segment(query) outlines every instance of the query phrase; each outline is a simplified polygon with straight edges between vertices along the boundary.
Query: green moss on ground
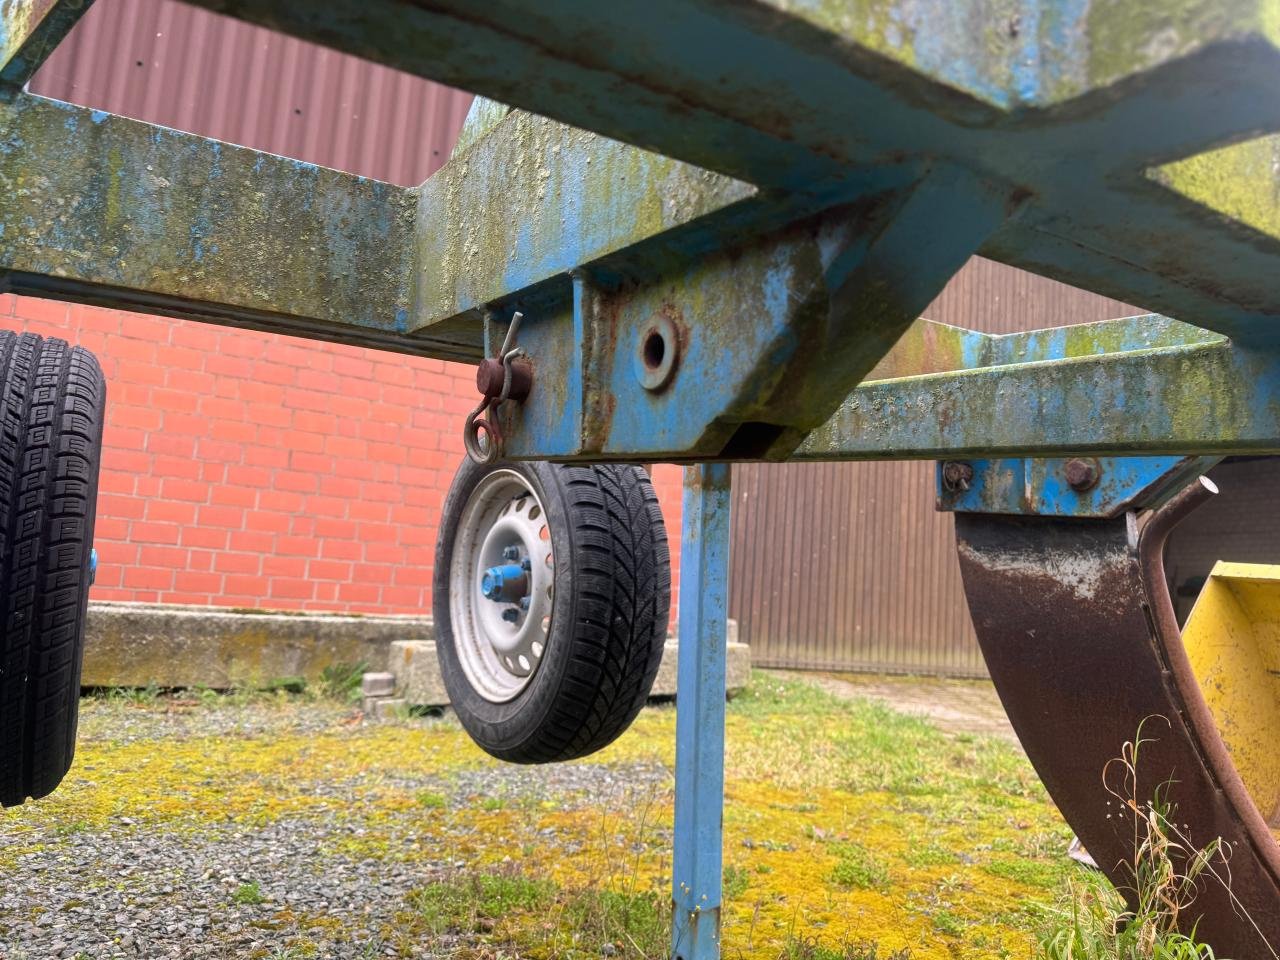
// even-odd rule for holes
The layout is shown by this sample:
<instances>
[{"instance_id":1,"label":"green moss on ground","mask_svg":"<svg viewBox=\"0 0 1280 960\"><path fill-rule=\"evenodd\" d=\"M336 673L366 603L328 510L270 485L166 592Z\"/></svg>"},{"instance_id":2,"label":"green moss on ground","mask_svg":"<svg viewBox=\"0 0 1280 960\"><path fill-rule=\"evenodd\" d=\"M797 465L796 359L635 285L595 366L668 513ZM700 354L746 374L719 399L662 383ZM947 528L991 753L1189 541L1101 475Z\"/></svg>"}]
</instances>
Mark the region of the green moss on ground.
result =
<instances>
[{"instance_id":1,"label":"green moss on ground","mask_svg":"<svg viewBox=\"0 0 1280 960\"><path fill-rule=\"evenodd\" d=\"M454 720L410 718L372 726L334 705L298 704L277 696L229 707L202 697L177 733L139 731L111 740L112 729L175 709L163 694L150 702L100 700L85 704L87 730L68 781L51 798L1 815L0 869L19 869L24 850L57 845L72 853L83 834L110 834L127 815L130 829L198 833L220 823L265 824L283 818L352 828L321 848L318 870L327 856L464 864L406 895L383 940L406 953L428 939L458 957L647 957L664 955L668 933L672 797L669 778L651 774L674 760L674 709L648 707L619 742L579 764L606 767L616 780L635 783L624 800L601 801L587 792L532 790L518 768L502 767L475 748ZM1064 855L1070 834L1018 750L995 739L945 735L925 722L865 701L844 702L803 683L757 674L749 691L729 704L726 771L724 943L742 960L887 960L908 947L916 960L1029 955L1033 937L1064 881L1078 870ZM409 846L393 839L407 824L426 838ZM304 929L329 930L321 914L292 920ZM465 784L478 777L499 788L468 793Z\"/></svg>"}]
</instances>

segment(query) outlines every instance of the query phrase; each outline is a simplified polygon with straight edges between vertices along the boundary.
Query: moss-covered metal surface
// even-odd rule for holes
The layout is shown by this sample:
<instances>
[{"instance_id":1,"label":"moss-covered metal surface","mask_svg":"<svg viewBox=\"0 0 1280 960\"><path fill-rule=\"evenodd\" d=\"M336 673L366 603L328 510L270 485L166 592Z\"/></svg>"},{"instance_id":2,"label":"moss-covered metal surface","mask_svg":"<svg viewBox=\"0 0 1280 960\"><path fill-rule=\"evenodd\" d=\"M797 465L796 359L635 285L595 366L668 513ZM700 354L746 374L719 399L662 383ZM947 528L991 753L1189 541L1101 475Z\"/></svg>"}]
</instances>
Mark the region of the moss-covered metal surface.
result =
<instances>
[{"instance_id":1,"label":"moss-covered metal surface","mask_svg":"<svg viewBox=\"0 0 1280 960\"><path fill-rule=\"evenodd\" d=\"M921 321L880 367L891 379L871 379L854 390L828 422L808 436L795 455L796 459L879 459L887 449L904 458L946 458L982 450L994 455L1054 457L1076 453L1211 454L1238 451L1274 452L1280 445L1280 361L1271 352L1235 350L1224 338L1158 317L1138 318L992 338L965 331L964 338Z\"/></svg>"},{"instance_id":2,"label":"moss-covered metal surface","mask_svg":"<svg viewBox=\"0 0 1280 960\"><path fill-rule=\"evenodd\" d=\"M122 303L159 304L173 312L213 313L270 327L273 314L297 333L309 328L332 335L346 327L353 341L385 344L409 327L414 195L400 188L58 102L21 97L0 107L0 180L6 197L0 208L0 269L19 274L14 286L39 290L89 285L113 288Z\"/></svg>"},{"instance_id":3,"label":"moss-covered metal surface","mask_svg":"<svg viewBox=\"0 0 1280 960\"><path fill-rule=\"evenodd\" d=\"M9 88L0 109L0 266L11 288L470 360L482 353L482 315L522 311L537 384L523 413L507 410L511 454L522 457L783 459L833 412L970 253L979 252L1232 337L1214 349L1155 348L1101 361L1045 354L1060 372L972 373L974 341L950 336L959 364L921 394L895 380L879 381L880 409L911 410L891 428L850 400L840 429L858 431L858 449L883 458L1011 446L1031 423L1083 451L1276 448L1268 358L1280 343L1280 231L1272 134L1280 126L1280 0L856 0L661 1L643 8L569 1L411 4L376 0L297 5L276 0L202 0L205 6L497 97L477 112L451 162L420 188L406 190L31 97ZM79 6L12 0L0 10L0 52L20 73L42 24ZM676 327L681 360L664 390L637 386L637 342L659 316ZM808 442L804 456L838 455L824 433ZM1125 430L1109 409L1149 426Z\"/></svg>"}]
</instances>

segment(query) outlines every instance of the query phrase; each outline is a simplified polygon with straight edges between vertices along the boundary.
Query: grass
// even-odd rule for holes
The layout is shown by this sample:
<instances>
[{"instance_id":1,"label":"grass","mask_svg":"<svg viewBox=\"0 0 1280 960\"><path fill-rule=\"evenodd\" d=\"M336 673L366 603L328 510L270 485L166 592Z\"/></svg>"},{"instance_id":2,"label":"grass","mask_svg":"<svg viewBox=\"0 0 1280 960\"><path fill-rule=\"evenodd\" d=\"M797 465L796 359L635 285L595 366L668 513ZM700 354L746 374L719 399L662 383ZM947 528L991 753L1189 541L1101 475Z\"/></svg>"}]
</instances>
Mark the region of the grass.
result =
<instances>
[{"instance_id":1,"label":"grass","mask_svg":"<svg viewBox=\"0 0 1280 960\"><path fill-rule=\"evenodd\" d=\"M369 665L365 660L353 664L343 663L333 664L323 668L319 684L319 693L323 697L340 702L355 703L360 699L363 674L368 671Z\"/></svg>"},{"instance_id":2,"label":"grass","mask_svg":"<svg viewBox=\"0 0 1280 960\"><path fill-rule=\"evenodd\" d=\"M98 844L126 814L142 829L197 837L207 830L255 828L288 818L298 832L314 821L331 836L316 853L316 870L339 869L353 857L418 862L428 882L387 907L389 920L376 936L400 956L429 941L456 958L632 958L663 957L669 936L674 709L648 707L622 739L578 765L605 768L612 783L645 783L626 799L601 799L571 786L583 776L543 780L496 764L477 751L452 717L361 724L337 699L321 701L315 684L303 694L187 693L183 734L116 736L125 722L140 730L139 712L174 713L174 703L162 693L149 705L105 698L86 702L75 768L66 785L44 802L1 814L0 872L21 868L22 854L40 844L73 855L83 834ZM804 683L757 673L748 692L729 703L727 725L723 941L734 960L900 960L960 960L1029 955L1062 886L1080 870L1063 855L1070 835L1022 755L1000 740L945 735L927 723L869 702L844 702ZM197 717L204 711L222 732L205 733ZM311 717L304 732L290 726L294 715ZM324 729L314 730L316 710L332 718ZM56 824L76 825L60 836Z\"/></svg>"},{"instance_id":3,"label":"grass","mask_svg":"<svg viewBox=\"0 0 1280 960\"><path fill-rule=\"evenodd\" d=\"M418 912L431 934L489 932L499 922L520 912L530 912L542 909L552 897L552 887L547 882L533 880L517 874L500 874L492 873L467 876L452 880L435 882L413 893L410 898L411 905Z\"/></svg>"},{"instance_id":4,"label":"grass","mask_svg":"<svg viewBox=\"0 0 1280 960\"><path fill-rule=\"evenodd\" d=\"M1176 806L1170 798L1177 785L1171 782L1160 785L1149 800L1138 795L1138 759L1143 747L1155 739L1143 737L1144 720L1133 740L1123 745L1121 753L1102 773L1103 786L1118 805L1119 815L1133 824L1133 853L1125 868L1131 880L1126 886L1127 898L1096 874L1073 878L1039 944L1039 960L1216 960L1213 948L1197 939L1194 926L1186 920L1201 884L1220 884L1230 892L1230 870L1219 839L1204 846L1193 846L1176 823ZM1240 923L1251 924L1252 920L1237 901ZM1274 947L1266 945L1271 957L1277 957Z\"/></svg>"},{"instance_id":5,"label":"grass","mask_svg":"<svg viewBox=\"0 0 1280 960\"><path fill-rule=\"evenodd\" d=\"M864 889L884 886L888 881L889 875L887 870L870 852L860 845L852 842L841 842L834 849L838 859L830 878L836 883L844 887L855 887Z\"/></svg>"}]
</instances>

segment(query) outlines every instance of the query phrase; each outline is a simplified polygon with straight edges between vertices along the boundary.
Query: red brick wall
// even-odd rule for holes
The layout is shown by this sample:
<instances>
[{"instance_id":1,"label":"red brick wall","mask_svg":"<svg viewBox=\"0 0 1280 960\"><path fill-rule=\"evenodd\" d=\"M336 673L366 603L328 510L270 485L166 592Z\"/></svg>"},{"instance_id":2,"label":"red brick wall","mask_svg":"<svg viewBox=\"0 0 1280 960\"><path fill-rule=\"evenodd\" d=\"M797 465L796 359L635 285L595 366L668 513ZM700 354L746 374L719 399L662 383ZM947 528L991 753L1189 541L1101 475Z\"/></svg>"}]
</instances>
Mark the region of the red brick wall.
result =
<instances>
[{"instance_id":1,"label":"red brick wall","mask_svg":"<svg viewBox=\"0 0 1280 960\"><path fill-rule=\"evenodd\" d=\"M473 404L474 371L467 366L197 323L35 299L0 296L0 323L9 328L65 338L96 353L108 381L108 410L95 541L100 556L94 599L373 613L429 613L435 539L443 498L463 453L460 436L463 419ZM654 471L673 540L679 536L680 471L667 465Z\"/></svg>"}]
</instances>

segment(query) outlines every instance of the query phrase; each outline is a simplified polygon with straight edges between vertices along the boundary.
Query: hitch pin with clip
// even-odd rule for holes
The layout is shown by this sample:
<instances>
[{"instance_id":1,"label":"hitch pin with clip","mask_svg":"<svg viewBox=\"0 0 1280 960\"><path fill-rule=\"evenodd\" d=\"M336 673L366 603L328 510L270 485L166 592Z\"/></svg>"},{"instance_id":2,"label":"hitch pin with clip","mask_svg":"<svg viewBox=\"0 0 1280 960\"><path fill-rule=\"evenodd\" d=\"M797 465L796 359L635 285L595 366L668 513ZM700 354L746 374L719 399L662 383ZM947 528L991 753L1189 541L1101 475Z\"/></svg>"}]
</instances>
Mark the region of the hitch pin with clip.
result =
<instances>
[{"instance_id":1,"label":"hitch pin with clip","mask_svg":"<svg viewBox=\"0 0 1280 960\"><path fill-rule=\"evenodd\" d=\"M464 445L470 458L478 464L492 463L502 458L504 451L504 442L499 420L499 407L508 400L520 403L526 399L532 387L532 370L529 364L514 362L519 358L527 356L516 344L517 331L523 318L522 313L517 311L513 315L502 345L496 357L482 360L477 369L477 388L482 395L481 403L467 416L464 428Z\"/></svg>"}]
</instances>

